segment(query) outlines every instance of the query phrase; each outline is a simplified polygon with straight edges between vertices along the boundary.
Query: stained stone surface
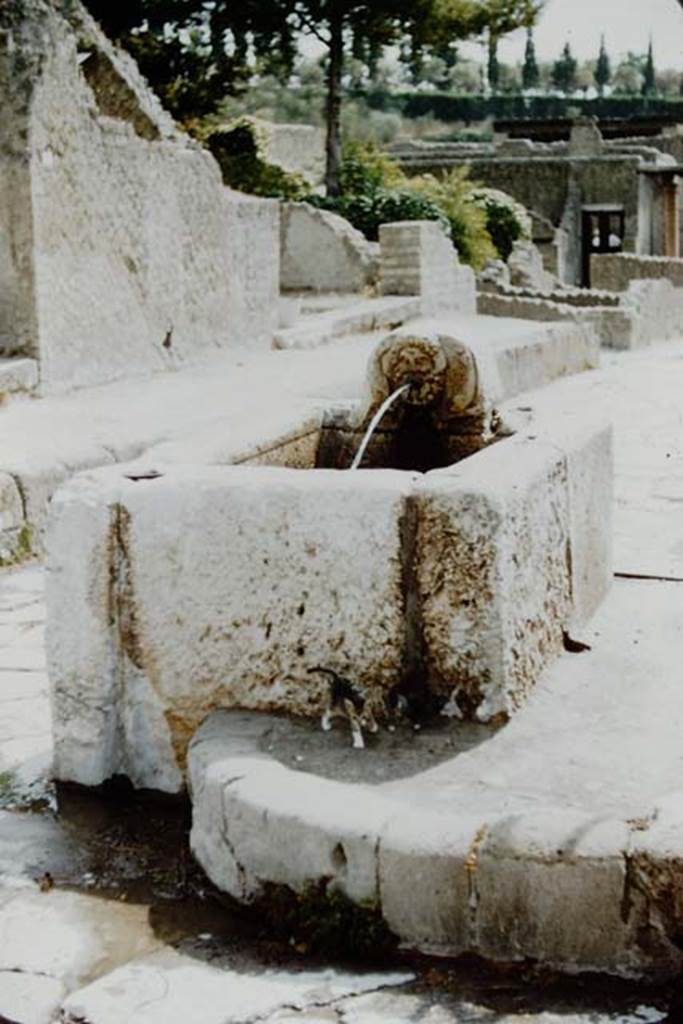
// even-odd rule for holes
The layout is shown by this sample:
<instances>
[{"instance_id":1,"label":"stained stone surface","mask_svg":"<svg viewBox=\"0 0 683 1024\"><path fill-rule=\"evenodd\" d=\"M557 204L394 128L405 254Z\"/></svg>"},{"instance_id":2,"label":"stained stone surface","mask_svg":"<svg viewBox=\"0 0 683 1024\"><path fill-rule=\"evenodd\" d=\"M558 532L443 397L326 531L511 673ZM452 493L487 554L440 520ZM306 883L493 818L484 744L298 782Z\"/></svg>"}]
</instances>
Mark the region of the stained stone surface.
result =
<instances>
[{"instance_id":1,"label":"stained stone surface","mask_svg":"<svg viewBox=\"0 0 683 1024\"><path fill-rule=\"evenodd\" d=\"M0 237L12 243L0 243L0 354L33 356L39 361L41 390L54 391L173 368L214 355L219 349L246 343L267 349L275 326L279 281L278 208L275 202L247 199L224 188L215 160L174 125L142 78L131 57L114 48L80 3L61 4L52 0L23 0L1 6L0 76L4 116L0 139Z\"/></svg>"},{"instance_id":2,"label":"stained stone surface","mask_svg":"<svg viewBox=\"0 0 683 1024\"><path fill-rule=\"evenodd\" d=\"M308 715L321 713L330 683L308 669L322 666L362 678L369 691L386 692L398 678L406 639L402 589L401 531L412 474L390 472L359 474L238 466L190 469L177 467L155 480L134 482L118 470L87 477L65 489L54 505L49 582L49 641L58 778L92 785L115 774L127 774L137 785L174 792L181 788L186 743L205 716L217 706L238 706ZM69 552L79 546L78 568Z\"/></svg>"}]
</instances>

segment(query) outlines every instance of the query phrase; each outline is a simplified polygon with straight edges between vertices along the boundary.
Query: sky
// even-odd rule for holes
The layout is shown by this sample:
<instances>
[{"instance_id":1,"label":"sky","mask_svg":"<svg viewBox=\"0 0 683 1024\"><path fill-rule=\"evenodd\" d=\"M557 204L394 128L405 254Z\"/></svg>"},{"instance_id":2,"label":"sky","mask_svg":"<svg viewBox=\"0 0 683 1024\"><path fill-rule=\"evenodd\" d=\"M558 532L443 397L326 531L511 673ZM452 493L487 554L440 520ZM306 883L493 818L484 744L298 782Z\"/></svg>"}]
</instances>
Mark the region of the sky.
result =
<instances>
[{"instance_id":1,"label":"sky","mask_svg":"<svg viewBox=\"0 0 683 1024\"><path fill-rule=\"evenodd\" d=\"M598 53L601 33L605 35L606 45L613 64L630 50L639 53L646 52L650 35L652 36L656 67L661 69L668 68L683 70L683 10L676 0L548 0L535 29L537 58L544 61L556 59L565 42L569 40L573 53L580 59L594 59ZM499 57L507 62L514 63L523 58L524 34L517 31L501 43ZM467 55L480 59L481 47L467 47Z\"/></svg>"}]
</instances>

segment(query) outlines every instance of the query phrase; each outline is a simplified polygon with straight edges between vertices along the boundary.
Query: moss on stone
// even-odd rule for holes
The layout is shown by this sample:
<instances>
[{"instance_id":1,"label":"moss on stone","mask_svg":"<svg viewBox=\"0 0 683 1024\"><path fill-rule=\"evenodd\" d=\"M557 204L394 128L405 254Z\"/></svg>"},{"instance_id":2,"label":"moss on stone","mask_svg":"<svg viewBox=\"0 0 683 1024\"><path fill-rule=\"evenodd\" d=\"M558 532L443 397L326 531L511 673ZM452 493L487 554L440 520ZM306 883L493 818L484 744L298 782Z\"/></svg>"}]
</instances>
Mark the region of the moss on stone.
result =
<instances>
[{"instance_id":1,"label":"moss on stone","mask_svg":"<svg viewBox=\"0 0 683 1024\"><path fill-rule=\"evenodd\" d=\"M384 961L396 951L398 940L388 927L376 905L368 901L356 904L327 878L308 884L301 892L295 892L289 887L270 883L265 886L255 909L271 930L285 939L299 951L332 958L368 962Z\"/></svg>"}]
</instances>

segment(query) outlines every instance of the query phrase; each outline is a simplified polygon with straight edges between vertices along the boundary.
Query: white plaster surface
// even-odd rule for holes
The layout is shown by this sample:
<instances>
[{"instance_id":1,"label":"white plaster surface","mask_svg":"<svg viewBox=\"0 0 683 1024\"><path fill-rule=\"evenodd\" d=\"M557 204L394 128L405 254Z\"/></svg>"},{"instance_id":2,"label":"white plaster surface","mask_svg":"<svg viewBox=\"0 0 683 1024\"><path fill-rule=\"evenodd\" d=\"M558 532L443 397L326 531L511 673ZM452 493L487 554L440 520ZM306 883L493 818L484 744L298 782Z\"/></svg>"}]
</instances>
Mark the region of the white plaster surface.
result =
<instances>
[{"instance_id":1,"label":"white plaster surface","mask_svg":"<svg viewBox=\"0 0 683 1024\"><path fill-rule=\"evenodd\" d=\"M156 949L159 944L147 922L147 907L108 902L89 896L55 889L42 893L35 884L26 884L0 888L0 972L11 971L40 975L61 982L67 991L113 969L130 958ZM0 988L0 1011L2 1011L2 993Z\"/></svg>"},{"instance_id":2,"label":"white plaster surface","mask_svg":"<svg viewBox=\"0 0 683 1024\"><path fill-rule=\"evenodd\" d=\"M280 216L280 286L282 290L308 290L320 292L358 292L375 281L379 272L377 246L367 240L364 235L341 216L312 206L307 203L290 203L282 204Z\"/></svg>"},{"instance_id":3,"label":"white plaster surface","mask_svg":"<svg viewBox=\"0 0 683 1024\"><path fill-rule=\"evenodd\" d=\"M0 970L0 1014L9 1019L24 1024L51 1024L58 1014L61 1003L66 991L61 980L27 972L5 971Z\"/></svg>"},{"instance_id":4,"label":"white plaster surface","mask_svg":"<svg viewBox=\"0 0 683 1024\"><path fill-rule=\"evenodd\" d=\"M240 1024L246 1021L259 1020L285 1005L292 1009L331 1004L343 997L384 986L400 985L412 979L409 973L368 974L352 976L335 970L292 972L265 971L255 975L209 965L170 950L164 950L145 958L131 962L66 999L63 1008L64 1020L70 1022L86 1019L92 1024L121 1024L122 1020L135 1020L136 1024Z\"/></svg>"}]
</instances>

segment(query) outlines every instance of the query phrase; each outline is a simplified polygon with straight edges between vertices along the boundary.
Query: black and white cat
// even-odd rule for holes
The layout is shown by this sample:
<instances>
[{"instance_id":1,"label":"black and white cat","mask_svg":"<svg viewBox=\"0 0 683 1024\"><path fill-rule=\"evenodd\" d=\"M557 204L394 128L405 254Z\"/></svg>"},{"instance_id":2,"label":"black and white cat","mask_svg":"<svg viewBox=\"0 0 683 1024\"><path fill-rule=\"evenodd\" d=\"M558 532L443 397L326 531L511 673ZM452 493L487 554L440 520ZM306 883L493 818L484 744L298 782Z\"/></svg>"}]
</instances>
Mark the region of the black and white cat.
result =
<instances>
[{"instance_id":1,"label":"black and white cat","mask_svg":"<svg viewBox=\"0 0 683 1024\"><path fill-rule=\"evenodd\" d=\"M376 733L379 727L375 716L376 710L376 702L362 686L353 682L332 669L317 666L309 669L308 673L319 673L329 677L329 693L327 703L322 715L321 724L324 731L329 731L332 727L332 718L343 717L350 722L353 748L363 749L365 745L362 729L366 728L372 733Z\"/></svg>"}]
</instances>

